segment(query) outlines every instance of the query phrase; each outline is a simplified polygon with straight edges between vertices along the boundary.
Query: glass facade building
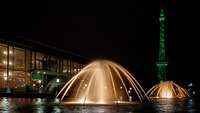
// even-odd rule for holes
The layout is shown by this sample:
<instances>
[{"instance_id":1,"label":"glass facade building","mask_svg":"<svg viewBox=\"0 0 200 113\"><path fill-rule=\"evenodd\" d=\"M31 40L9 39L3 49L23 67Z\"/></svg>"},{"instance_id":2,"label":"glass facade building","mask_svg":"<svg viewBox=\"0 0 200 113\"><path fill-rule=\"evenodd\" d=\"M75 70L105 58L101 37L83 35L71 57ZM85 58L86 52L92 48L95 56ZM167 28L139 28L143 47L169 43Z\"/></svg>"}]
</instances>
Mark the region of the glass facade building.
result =
<instances>
[{"instance_id":1,"label":"glass facade building","mask_svg":"<svg viewBox=\"0 0 200 113\"><path fill-rule=\"evenodd\" d=\"M28 85L33 87L37 87L40 84L46 84L53 78L57 76L65 76L70 77L77 73L83 68L85 63L86 63L86 60L82 58L75 55L59 51L59 50L54 49L46 47L41 47L41 45L33 44L27 46L21 43L19 43L14 41L10 41L0 40L0 89L4 89L9 88L13 89L22 88L26 87Z\"/></svg>"}]
</instances>

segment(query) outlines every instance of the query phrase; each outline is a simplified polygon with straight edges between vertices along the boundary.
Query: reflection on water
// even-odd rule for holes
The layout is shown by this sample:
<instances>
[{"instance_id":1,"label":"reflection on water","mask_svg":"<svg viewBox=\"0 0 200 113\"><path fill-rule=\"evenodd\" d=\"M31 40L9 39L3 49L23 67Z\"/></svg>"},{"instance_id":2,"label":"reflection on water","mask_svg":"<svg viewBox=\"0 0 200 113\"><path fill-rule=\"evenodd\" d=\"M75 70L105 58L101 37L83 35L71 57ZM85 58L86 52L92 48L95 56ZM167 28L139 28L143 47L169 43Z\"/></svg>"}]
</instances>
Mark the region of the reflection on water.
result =
<instances>
[{"instance_id":1,"label":"reflection on water","mask_svg":"<svg viewBox=\"0 0 200 113\"><path fill-rule=\"evenodd\" d=\"M0 107L1 105L0 110L2 113L6 113L10 110L9 107L10 109L9 105L10 106L7 98L2 98L0 102Z\"/></svg>"},{"instance_id":2,"label":"reflection on water","mask_svg":"<svg viewBox=\"0 0 200 113\"><path fill-rule=\"evenodd\" d=\"M193 100L191 98L188 102L187 107L186 105L186 109L187 109L189 113L195 113L196 112L195 107L196 106Z\"/></svg>"},{"instance_id":3,"label":"reflection on water","mask_svg":"<svg viewBox=\"0 0 200 113\"><path fill-rule=\"evenodd\" d=\"M164 113L162 112L167 113L174 113L174 111L181 112L181 111L184 107L185 102L183 100L171 99L156 99L158 100L154 100L154 103L153 107L156 111L156 112L160 113L160 112Z\"/></svg>"},{"instance_id":4,"label":"reflection on water","mask_svg":"<svg viewBox=\"0 0 200 113\"><path fill-rule=\"evenodd\" d=\"M130 105L67 105L59 103L58 100L52 99L53 100L38 98L31 99L25 98L10 98L0 97L0 113L196 113L200 112L200 108L196 105L198 104L196 100L194 99L160 99L154 100L150 103L137 103Z\"/></svg>"}]
</instances>

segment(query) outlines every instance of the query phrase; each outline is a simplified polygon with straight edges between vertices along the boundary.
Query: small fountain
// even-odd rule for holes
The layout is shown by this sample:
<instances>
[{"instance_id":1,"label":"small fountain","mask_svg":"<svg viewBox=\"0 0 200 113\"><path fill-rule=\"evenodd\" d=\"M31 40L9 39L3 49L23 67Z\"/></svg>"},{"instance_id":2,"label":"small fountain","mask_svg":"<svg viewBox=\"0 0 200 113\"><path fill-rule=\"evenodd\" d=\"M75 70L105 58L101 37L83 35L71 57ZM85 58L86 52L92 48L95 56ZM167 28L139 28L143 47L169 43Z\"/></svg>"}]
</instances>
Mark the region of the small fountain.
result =
<instances>
[{"instance_id":1,"label":"small fountain","mask_svg":"<svg viewBox=\"0 0 200 113\"><path fill-rule=\"evenodd\" d=\"M183 88L176 84L172 81L165 81L163 82L162 82L152 87L152 88L145 94L151 98L180 98L189 97L189 92L188 94L187 90L183 89Z\"/></svg>"},{"instance_id":2,"label":"small fountain","mask_svg":"<svg viewBox=\"0 0 200 113\"><path fill-rule=\"evenodd\" d=\"M126 69L119 65L113 62L106 60L97 60L89 64L78 73L65 84L56 97L59 97L61 101L65 103L76 104L109 104L118 103L116 104L123 103L130 103L133 101L138 101L143 102L144 100L148 100L148 98L145 94L144 90L138 82Z\"/></svg>"}]
</instances>

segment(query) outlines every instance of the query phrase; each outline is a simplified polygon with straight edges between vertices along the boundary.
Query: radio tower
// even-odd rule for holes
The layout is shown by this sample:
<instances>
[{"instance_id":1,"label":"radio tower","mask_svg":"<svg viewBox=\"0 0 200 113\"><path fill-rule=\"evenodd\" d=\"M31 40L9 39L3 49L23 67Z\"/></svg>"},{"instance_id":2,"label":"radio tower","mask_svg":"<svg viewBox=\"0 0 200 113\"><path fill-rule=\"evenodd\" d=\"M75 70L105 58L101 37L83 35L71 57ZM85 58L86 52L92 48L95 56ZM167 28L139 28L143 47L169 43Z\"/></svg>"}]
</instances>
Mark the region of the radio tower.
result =
<instances>
[{"instance_id":1,"label":"radio tower","mask_svg":"<svg viewBox=\"0 0 200 113\"><path fill-rule=\"evenodd\" d=\"M159 20L160 22L160 35L159 50L159 57L157 62L156 63L157 68L158 68L157 72L159 81L161 82L166 81L166 67L168 64L167 59L166 61L165 48L165 34L164 27L165 17L163 9L161 8Z\"/></svg>"}]
</instances>

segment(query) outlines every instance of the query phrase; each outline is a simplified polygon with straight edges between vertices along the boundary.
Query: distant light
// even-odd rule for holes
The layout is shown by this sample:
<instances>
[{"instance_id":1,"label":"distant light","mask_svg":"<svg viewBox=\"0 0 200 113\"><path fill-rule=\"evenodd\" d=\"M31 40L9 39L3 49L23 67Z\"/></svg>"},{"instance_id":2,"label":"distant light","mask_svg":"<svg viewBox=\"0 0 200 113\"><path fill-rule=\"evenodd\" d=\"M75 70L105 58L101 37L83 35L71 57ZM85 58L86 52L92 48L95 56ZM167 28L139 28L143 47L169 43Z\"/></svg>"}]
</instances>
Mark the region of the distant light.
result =
<instances>
[{"instance_id":1,"label":"distant light","mask_svg":"<svg viewBox=\"0 0 200 113\"><path fill-rule=\"evenodd\" d=\"M43 72L43 74L46 74L46 72Z\"/></svg>"},{"instance_id":2,"label":"distant light","mask_svg":"<svg viewBox=\"0 0 200 113\"><path fill-rule=\"evenodd\" d=\"M12 65L12 62L9 62L9 65Z\"/></svg>"},{"instance_id":3,"label":"distant light","mask_svg":"<svg viewBox=\"0 0 200 113\"><path fill-rule=\"evenodd\" d=\"M193 95L197 94L195 93L197 92L193 91Z\"/></svg>"},{"instance_id":4,"label":"distant light","mask_svg":"<svg viewBox=\"0 0 200 113\"><path fill-rule=\"evenodd\" d=\"M56 79L56 82L59 83L60 81L60 79Z\"/></svg>"},{"instance_id":5,"label":"distant light","mask_svg":"<svg viewBox=\"0 0 200 113\"><path fill-rule=\"evenodd\" d=\"M41 71L37 71L38 75L40 72Z\"/></svg>"},{"instance_id":6,"label":"distant light","mask_svg":"<svg viewBox=\"0 0 200 113\"><path fill-rule=\"evenodd\" d=\"M60 102L58 98L56 98L55 97L54 102Z\"/></svg>"},{"instance_id":7,"label":"distant light","mask_svg":"<svg viewBox=\"0 0 200 113\"><path fill-rule=\"evenodd\" d=\"M131 87L128 89L132 90L132 87Z\"/></svg>"},{"instance_id":8,"label":"distant light","mask_svg":"<svg viewBox=\"0 0 200 113\"><path fill-rule=\"evenodd\" d=\"M189 87L192 87L193 85L193 83L188 84Z\"/></svg>"},{"instance_id":9,"label":"distant light","mask_svg":"<svg viewBox=\"0 0 200 113\"><path fill-rule=\"evenodd\" d=\"M38 83L41 83L41 80L38 80Z\"/></svg>"},{"instance_id":10,"label":"distant light","mask_svg":"<svg viewBox=\"0 0 200 113\"><path fill-rule=\"evenodd\" d=\"M120 86L120 90L121 89L124 87Z\"/></svg>"},{"instance_id":11,"label":"distant light","mask_svg":"<svg viewBox=\"0 0 200 113\"><path fill-rule=\"evenodd\" d=\"M9 72L9 75L12 75L12 72Z\"/></svg>"},{"instance_id":12,"label":"distant light","mask_svg":"<svg viewBox=\"0 0 200 113\"><path fill-rule=\"evenodd\" d=\"M13 54L13 52L11 51L9 51L9 54Z\"/></svg>"},{"instance_id":13,"label":"distant light","mask_svg":"<svg viewBox=\"0 0 200 113\"><path fill-rule=\"evenodd\" d=\"M3 54L7 55L7 51L3 51Z\"/></svg>"},{"instance_id":14,"label":"distant light","mask_svg":"<svg viewBox=\"0 0 200 113\"><path fill-rule=\"evenodd\" d=\"M6 55L7 55L7 51L3 51L3 54ZM13 52L11 51L9 51L9 54L13 54Z\"/></svg>"},{"instance_id":15,"label":"distant light","mask_svg":"<svg viewBox=\"0 0 200 113\"><path fill-rule=\"evenodd\" d=\"M6 64L6 61L4 59L3 64Z\"/></svg>"},{"instance_id":16,"label":"distant light","mask_svg":"<svg viewBox=\"0 0 200 113\"><path fill-rule=\"evenodd\" d=\"M4 80L7 80L7 76L6 77L5 75Z\"/></svg>"},{"instance_id":17,"label":"distant light","mask_svg":"<svg viewBox=\"0 0 200 113\"><path fill-rule=\"evenodd\" d=\"M87 87L87 84L85 84L85 87Z\"/></svg>"}]
</instances>

